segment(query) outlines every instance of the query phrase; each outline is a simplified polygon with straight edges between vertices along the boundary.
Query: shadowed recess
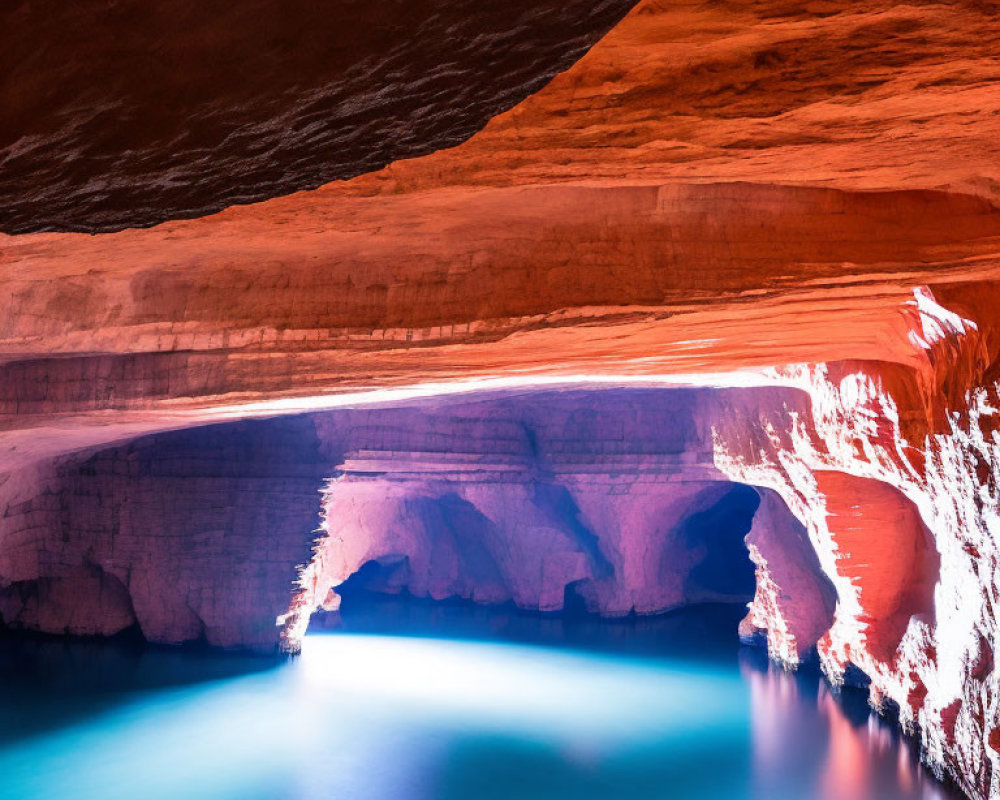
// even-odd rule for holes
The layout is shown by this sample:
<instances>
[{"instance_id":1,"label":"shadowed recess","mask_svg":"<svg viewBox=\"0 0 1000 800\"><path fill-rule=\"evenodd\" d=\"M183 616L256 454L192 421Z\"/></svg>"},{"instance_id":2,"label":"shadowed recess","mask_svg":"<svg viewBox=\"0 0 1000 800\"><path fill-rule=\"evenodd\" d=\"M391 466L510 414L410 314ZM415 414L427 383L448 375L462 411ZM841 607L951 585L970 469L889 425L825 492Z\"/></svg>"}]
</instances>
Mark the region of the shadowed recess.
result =
<instances>
[{"instance_id":1,"label":"shadowed recess","mask_svg":"<svg viewBox=\"0 0 1000 800\"><path fill-rule=\"evenodd\" d=\"M691 593L699 589L748 601L753 596L755 585L755 570L749 558L744 539L751 529L753 518L760 504L760 497L752 487L737 484L723 485L705 492L717 495L718 499L706 510L691 515L682 525L682 535L690 548L704 552L704 558L692 568L688 580Z\"/></svg>"},{"instance_id":2,"label":"shadowed recess","mask_svg":"<svg viewBox=\"0 0 1000 800\"><path fill-rule=\"evenodd\" d=\"M204 215L232 205L254 202L379 169L395 159L418 156L463 142L495 115L510 108L574 62L629 10L635 0L572 0L565 2L450 0L252 0L235 4L219 1L86 0L54 6L19 0L0 9L0 230L10 234L43 231L109 231Z\"/></svg>"}]
</instances>

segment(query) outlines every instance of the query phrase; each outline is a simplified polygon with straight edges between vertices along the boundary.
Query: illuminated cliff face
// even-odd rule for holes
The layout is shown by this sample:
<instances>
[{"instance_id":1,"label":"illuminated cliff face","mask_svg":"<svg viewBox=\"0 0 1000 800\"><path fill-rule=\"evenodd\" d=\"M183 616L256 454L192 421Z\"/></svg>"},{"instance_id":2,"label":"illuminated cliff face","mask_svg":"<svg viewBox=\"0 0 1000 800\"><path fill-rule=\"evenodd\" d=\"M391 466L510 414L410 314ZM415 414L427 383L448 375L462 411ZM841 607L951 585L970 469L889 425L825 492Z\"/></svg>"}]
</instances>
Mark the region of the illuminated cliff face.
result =
<instances>
[{"instance_id":1,"label":"illuminated cliff face","mask_svg":"<svg viewBox=\"0 0 1000 800\"><path fill-rule=\"evenodd\" d=\"M355 36L331 16L309 28L315 4L247 5L225 28L232 63L216 64L211 14L178 31L151 18L85 16L87 23L136 28L194 66L149 95L142 71L114 73L115 54L97 53L87 67L117 75L77 95L59 76L80 52L70 9L41 19L14 3L0 31L22 43L47 34L66 56L40 63L7 46L0 142L0 231L0 291L0 615L7 625L51 632L111 634L136 623L149 640L295 649L314 609L337 607L337 587L375 563L380 587L554 611L571 595L599 614L653 613L702 599L753 597L740 633L791 668L815 648L832 680L863 671L875 701L898 707L903 727L920 730L926 759L976 798L1000 798L997 686L998 357L1000 70L991 50L998 22L991 4L666 5L644 0L560 75L627 10L628 3L508 4L500 16L478 3L410 4L406 22L332 58L321 43ZM282 56L306 27L317 48ZM455 53L441 30L465 32Z\"/></svg>"},{"instance_id":2,"label":"illuminated cliff face","mask_svg":"<svg viewBox=\"0 0 1000 800\"><path fill-rule=\"evenodd\" d=\"M766 631L771 655L787 663L795 663L805 643L817 645L826 673L839 681L850 664L870 678L873 703L892 703L905 729L921 731L925 758L936 769L949 772L972 797L996 796L997 722L994 652L997 645L995 608L997 499L996 386L971 385L962 406L949 410L940 429L933 424L934 404L940 400L939 369L983 378L988 361L976 325L936 306L927 294L918 292L916 304L920 314L910 340L927 354L927 369L905 377L882 375L874 364L796 366L773 372L776 383L801 387L813 399L808 413L768 414L757 426L718 435L717 463L730 477L773 489L805 526L814 549L838 594L834 623L817 639L798 624L797 602L770 572L789 558L778 543L765 542L769 551L757 553L758 592L747 621ZM893 394L924 399L924 405L899 406Z\"/></svg>"}]
</instances>

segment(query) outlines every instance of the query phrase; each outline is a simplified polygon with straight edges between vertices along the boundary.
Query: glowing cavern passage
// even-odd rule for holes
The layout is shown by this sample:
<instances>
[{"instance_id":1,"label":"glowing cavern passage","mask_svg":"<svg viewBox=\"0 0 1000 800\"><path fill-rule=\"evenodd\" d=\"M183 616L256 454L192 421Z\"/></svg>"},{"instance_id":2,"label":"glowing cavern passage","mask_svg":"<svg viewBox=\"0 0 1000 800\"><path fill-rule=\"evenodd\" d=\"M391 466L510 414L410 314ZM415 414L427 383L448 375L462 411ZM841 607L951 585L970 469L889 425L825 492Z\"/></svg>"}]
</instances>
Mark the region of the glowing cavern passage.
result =
<instances>
[{"instance_id":1,"label":"glowing cavern passage","mask_svg":"<svg viewBox=\"0 0 1000 800\"><path fill-rule=\"evenodd\" d=\"M335 608L336 586L370 561L393 566L384 587L433 598L459 597L544 611L560 610L569 586L590 610L608 616L656 613L695 602L752 599L753 579L746 566L744 542L775 561L771 572L799 585L807 607L786 613L801 616L813 643L830 623L832 595L803 529L775 492L734 482L714 465L713 422L741 407L784 402L780 390L635 389L506 393L421 401L398 407L346 410L205 427L141 438L113 448L58 459L3 487L10 500L2 545L8 566L1 610L7 625L45 631L110 634L136 623L150 641L175 642L204 638L214 645L271 647L278 637L273 620L285 614L284 636L291 643L313 607ZM303 587L288 609L293 580Z\"/></svg>"},{"instance_id":2,"label":"glowing cavern passage","mask_svg":"<svg viewBox=\"0 0 1000 800\"><path fill-rule=\"evenodd\" d=\"M342 584L432 600L456 599L539 612L560 612L566 605L605 617L644 616L714 602L750 603L738 630L743 641L764 644L772 658L792 668L816 653L832 681L872 679L872 699L912 728L942 701L911 654L938 617L934 599L943 564L925 514L908 493L880 475L858 475L827 458L800 471L786 459L788 483L779 481L764 448L780 445L801 459L808 451L773 432L784 420L816 418L814 397L791 384L749 388L609 387L476 393L208 426L138 438L110 448L59 457L3 484L8 511L0 523L4 580L0 608L6 626L52 633L112 634L135 626L149 642L175 643L202 640L216 646L299 650L313 612L337 613ZM799 489L792 478L812 475L812 494ZM821 426L805 434L824 448Z\"/></svg>"}]
</instances>

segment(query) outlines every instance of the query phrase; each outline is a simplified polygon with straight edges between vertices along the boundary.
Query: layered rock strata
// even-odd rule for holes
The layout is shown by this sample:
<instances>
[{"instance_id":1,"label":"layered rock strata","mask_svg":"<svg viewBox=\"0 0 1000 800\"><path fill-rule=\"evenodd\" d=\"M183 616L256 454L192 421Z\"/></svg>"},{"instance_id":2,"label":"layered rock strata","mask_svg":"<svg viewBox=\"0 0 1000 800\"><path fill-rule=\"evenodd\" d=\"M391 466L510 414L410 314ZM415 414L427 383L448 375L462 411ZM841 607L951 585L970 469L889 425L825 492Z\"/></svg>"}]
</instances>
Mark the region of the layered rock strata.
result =
<instances>
[{"instance_id":1,"label":"layered rock strata","mask_svg":"<svg viewBox=\"0 0 1000 800\"><path fill-rule=\"evenodd\" d=\"M427 400L392 408L357 409L220 425L141 438L125 445L58 458L12 476L2 485L4 515L0 519L1 616L11 626L54 632L110 634L135 623L151 641L177 642L203 638L214 645L274 648L279 636L276 618L287 611L300 567L309 560L316 527L325 519L319 550L334 572L305 567L328 585L321 599L330 606L333 587L373 560L399 566L392 584L424 597L458 596L546 611L561 609L567 588L582 596L592 610L607 614L651 613L707 599L751 599L754 577L742 543L759 500L755 491L734 485L712 464L711 414L727 393L692 389L624 389L488 395L480 399ZM290 621L285 636L294 645Z\"/></svg>"}]
</instances>

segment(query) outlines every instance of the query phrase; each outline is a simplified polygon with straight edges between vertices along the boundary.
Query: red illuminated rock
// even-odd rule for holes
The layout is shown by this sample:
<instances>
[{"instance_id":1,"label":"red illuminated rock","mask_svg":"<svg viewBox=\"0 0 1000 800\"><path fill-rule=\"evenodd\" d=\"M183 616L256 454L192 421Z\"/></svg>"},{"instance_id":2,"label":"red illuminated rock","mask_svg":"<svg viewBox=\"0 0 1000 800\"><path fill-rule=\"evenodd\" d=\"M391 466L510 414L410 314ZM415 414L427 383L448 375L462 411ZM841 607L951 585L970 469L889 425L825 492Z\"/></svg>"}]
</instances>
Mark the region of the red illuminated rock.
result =
<instances>
[{"instance_id":1,"label":"red illuminated rock","mask_svg":"<svg viewBox=\"0 0 1000 800\"><path fill-rule=\"evenodd\" d=\"M993 696L998 678L993 670L997 618L992 603L996 561L994 535L1000 510L995 493L997 386L988 379L990 361L976 325L934 305L928 294L918 294L918 315L910 341L928 356L925 369L904 373L865 363L798 366L773 372L776 384L801 387L811 398L811 409L764 413L754 425L725 421L715 461L729 477L776 491L806 529L815 554L836 591L837 603L832 626L817 641L824 668L834 680L842 680L848 667L859 668L871 681L872 702L897 706L902 726L921 732L924 758L939 772L949 772L972 797L995 797L997 752L990 739L998 721L996 709L982 699ZM768 627L768 643L777 658L794 663L799 646L771 592L759 593L750 612L754 625ZM964 398L951 395L949 415L942 421L935 406L946 397L937 376L949 373L969 379ZM767 578L768 564L760 562L757 573ZM766 589L778 581L757 580ZM794 609L794 599L783 598Z\"/></svg>"},{"instance_id":2,"label":"red illuminated rock","mask_svg":"<svg viewBox=\"0 0 1000 800\"><path fill-rule=\"evenodd\" d=\"M997 68L986 44L996 19L984 5L905 7L878 3L805 10L765 2L747 7L675 6L643 2L574 66L463 144L344 182L199 219L107 236L43 235L0 239L4 278L0 304L1 398L22 427L27 414L119 409L206 409L238 402L523 370L597 369L602 358L621 370L623 359L675 354L673 371L865 357L892 361L909 355L888 352L898 298L917 284L932 284L944 305L960 309L996 280L998 215L993 206L1000 103L991 87ZM643 333L633 349L620 339L624 321Z\"/></svg>"}]
</instances>

